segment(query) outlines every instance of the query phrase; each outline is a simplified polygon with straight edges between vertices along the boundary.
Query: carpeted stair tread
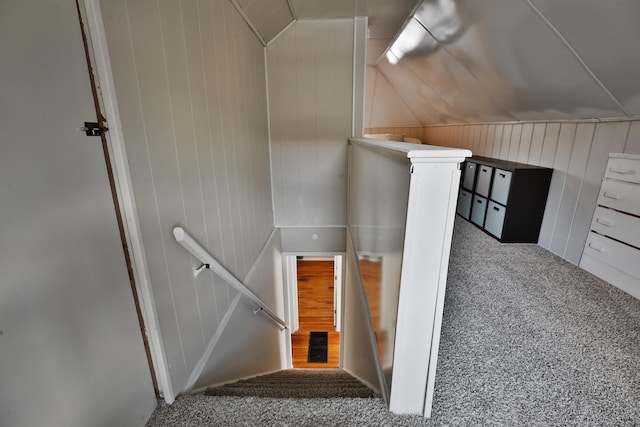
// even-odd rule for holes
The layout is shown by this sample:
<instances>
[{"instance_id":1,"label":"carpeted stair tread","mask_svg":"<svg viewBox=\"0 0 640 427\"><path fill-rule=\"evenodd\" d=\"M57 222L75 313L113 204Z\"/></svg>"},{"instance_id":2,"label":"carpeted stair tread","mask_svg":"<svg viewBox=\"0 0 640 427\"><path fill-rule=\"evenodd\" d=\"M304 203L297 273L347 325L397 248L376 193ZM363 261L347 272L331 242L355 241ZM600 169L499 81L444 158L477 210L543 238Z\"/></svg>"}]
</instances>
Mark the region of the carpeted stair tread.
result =
<instances>
[{"instance_id":1,"label":"carpeted stair tread","mask_svg":"<svg viewBox=\"0 0 640 427\"><path fill-rule=\"evenodd\" d=\"M286 388L280 389L267 389L219 388L209 389L205 394L208 396L221 396L244 397L251 396L256 397L279 398L371 398L376 397L372 390L367 389L357 388L340 389L332 387L330 388L300 389L290 389Z\"/></svg>"},{"instance_id":2,"label":"carpeted stair tread","mask_svg":"<svg viewBox=\"0 0 640 427\"><path fill-rule=\"evenodd\" d=\"M226 384L225 387L250 388L257 388L280 387L284 384L288 387L303 388L309 388L322 387L326 388L331 387L340 387L351 388L366 387L358 382L292 382L286 381L258 382L256 383L243 381L238 383Z\"/></svg>"},{"instance_id":3,"label":"carpeted stair tread","mask_svg":"<svg viewBox=\"0 0 640 427\"><path fill-rule=\"evenodd\" d=\"M370 398L377 397L373 391L354 377L342 371L336 370L288 370L252 378L221 386L207 389L204 394L208 396L225 396L242 397L246 396L278 398Z\"/></svg>"}]
</instances>

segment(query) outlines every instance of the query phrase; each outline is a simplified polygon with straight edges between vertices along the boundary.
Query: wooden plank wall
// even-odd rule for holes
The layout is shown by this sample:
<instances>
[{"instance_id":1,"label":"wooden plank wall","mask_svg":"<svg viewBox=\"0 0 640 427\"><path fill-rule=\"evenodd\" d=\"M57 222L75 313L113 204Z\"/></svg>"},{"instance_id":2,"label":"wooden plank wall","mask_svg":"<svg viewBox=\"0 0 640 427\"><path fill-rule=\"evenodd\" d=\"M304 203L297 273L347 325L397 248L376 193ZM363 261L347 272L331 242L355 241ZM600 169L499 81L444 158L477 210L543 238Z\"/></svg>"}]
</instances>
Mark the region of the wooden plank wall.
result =
<instances>
[{"instance_id":1,"label":"wooden plank wall","mask_svg":"<svg viewBox=\"0 0 640 427\"><path fill-rule=\"evenodd\" d=\"M180 2L159 2L151 0L116 0L100 2L103 16L126 146L151 282L167 361L175 392L181 391L223 318L235 293L208 272L193 279L192 268L195 261L173 240L172 227L182 225L227 268L242 280L256 260L273 227L270 179L264 48L230 2L209 0Z\"/></svg>"},{"instance_id":2,"label":"wooden plank wall","mask_svg":"<svg viewBox=\"0 0 640 427\"><path fill-rule=\"evenodd\" d=\"M640 154L640 121L622 121L618 122L564 122L503 124L485 124L450 126L434 126L424 128L424 143L470 149L476 155L515 161L554 168L553 176L539 240L540 245L574 264L578 264L580 260L597 200L599 189L609 152Z\"/></svg>"},{"instance_id":3,"label":"wooden plank wall","mask_svg":"<svg viewBox=\"0 0 640 427\"><path fill-rule=\"evenodd\" d=\"M420 127L378 127L374 128L366 128L364 134L402 134L406 136L419 139L424 143L424 128Z\"/></svg>"},{"instance_id":4,"label":"wooden plank wall","mask_svg":"<svg viewBox=\"0 0 640 427\"><path fill-rule=\"evenodd\" d=\"M275 223L277 227L297 226L344 226L346 222L346 201L347 145L351 132L352 121L354 22L351 18L338 20L308 20L298 21L267 47L267 59L271 137Z\"/></svg>"}]
</instances>

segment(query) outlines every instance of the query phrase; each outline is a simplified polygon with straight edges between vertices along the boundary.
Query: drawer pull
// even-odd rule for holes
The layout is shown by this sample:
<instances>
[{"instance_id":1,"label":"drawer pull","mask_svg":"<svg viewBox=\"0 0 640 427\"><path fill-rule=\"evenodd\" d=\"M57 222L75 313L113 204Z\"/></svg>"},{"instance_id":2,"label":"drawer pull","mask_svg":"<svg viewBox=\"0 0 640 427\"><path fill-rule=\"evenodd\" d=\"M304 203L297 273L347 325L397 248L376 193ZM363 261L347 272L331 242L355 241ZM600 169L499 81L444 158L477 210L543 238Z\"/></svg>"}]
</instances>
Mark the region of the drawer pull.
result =
<instances>
[{"instance_id":1,"label":"drawer pull","mask_svg":"<svg viewBox=\"0 0 640 427\"><path fill-rule=\"evenodd\" d=\"M494 206L493 209L494 210L499 212L501 210L499 208Z\"/></svg>"},{"instance_id":2,"label":"drawer pull","mask_svg":"<svg viewBox=\"0 0 640 427\"><path fill-rule=\"evenodd\" d=\"M594 244L593 243L589 243L588 246L595 251L601 253L605 252L605 248Z\"/></svg>"},{"instance_id":3,"label":"drawer pull","mask_svg":"<svg viewBox=\"0 0 640 427\"><path fill-rule=\"evenodd\" d=\"M477 203L482 204L482 201L481 200L477 200L476 199Z\"/></svg>"},{"instance_id":4,"label":"drawer pull","mask_svg":"<svg viewBox=\"0 0 640 427\"><path fill-rule=\"evenodd\" d=\"M505 178L506 178L506 175L502 173L499 173L500 177Z\"/></svg>"},{"instance_id":5,"label":"drawer pull","mask_svg":"<svg viewBox=\"0 0 640 427\"><path fill-rule=\"evenodd\" d=\"M636 171L633 169L617 169L613 167L610 167L610 172L619 174L630 175L634 175Z\"/></svg>"},{"instance_id":6,"label":"drawer pull","mask_svg":"<svg viewBox=\"0 0 640 427\"><path fill-rule=\"evenodd\" d=\"M621 196L619 194L607 192L605 191L603 195L604 197L612 199L617 200L621 199Z\"/></svg>"},{"instance_id":7,"label":"drawer pull","mask_svg":"<svg viewBox=\"0 0 640 427\"><path fill-rule=\"evenodd\" d=\"M597 218L596 221L598 223L605 226L612 227L614 224L614 222L608 219L604 218Z\"/></svg>"}]
</instances>

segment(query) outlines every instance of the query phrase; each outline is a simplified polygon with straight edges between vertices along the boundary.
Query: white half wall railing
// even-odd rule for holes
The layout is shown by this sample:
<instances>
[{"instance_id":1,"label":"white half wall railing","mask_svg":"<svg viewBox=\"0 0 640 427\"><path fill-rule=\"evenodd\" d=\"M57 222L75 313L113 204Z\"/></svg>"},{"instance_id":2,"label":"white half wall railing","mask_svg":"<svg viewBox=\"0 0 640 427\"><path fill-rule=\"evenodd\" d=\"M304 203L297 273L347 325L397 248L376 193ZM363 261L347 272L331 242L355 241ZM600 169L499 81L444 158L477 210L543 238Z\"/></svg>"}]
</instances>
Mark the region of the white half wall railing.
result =
<instances>
[{"instance_id":1,"label":"white half wall railing","mask_svg":"<svg viewBox=\"0 0 640 427\"><path fill-rule=\"evenodd\" d=\"M222 265L210 254L181 227L174 227L173 234L177 242L187 250L188 252L202 263L199 267L194 270L194 276L196 276L206 269L209 269L235 289L244 297L252 301L255 305L254 314L260 313L278 325L282 331L288 328L286 322L283 320L264 303L260 298Z\"/></svg>"},{"instance_id":2,"label":"white half wall railing","mask_svg":"<svg viewBox=\"0 0 640 427\"><path fill-rule=\"evenodd\" d=\"M431 412L451 242L460 174L460 163L472 154L469 150L359 138L351 138L349 149L349 210L348 227L369 306L369 313L376 343L377 357L384 380L381 385L388 388L389 407L392 412L420 414L429 419Z\"/></svg>"}]
</instances>

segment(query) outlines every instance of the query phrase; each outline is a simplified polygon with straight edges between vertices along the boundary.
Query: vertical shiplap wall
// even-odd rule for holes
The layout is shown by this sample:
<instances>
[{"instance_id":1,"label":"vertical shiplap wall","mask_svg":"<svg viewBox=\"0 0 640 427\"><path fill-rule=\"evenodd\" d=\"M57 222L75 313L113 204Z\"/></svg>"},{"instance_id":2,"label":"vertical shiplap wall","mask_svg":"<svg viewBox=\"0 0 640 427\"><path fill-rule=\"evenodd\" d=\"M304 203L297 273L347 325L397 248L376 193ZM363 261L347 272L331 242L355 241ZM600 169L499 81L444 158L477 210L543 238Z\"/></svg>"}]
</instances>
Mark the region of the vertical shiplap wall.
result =
<instances>
[{"instance_id":1,"label":"vertical shiplap wall","mask_svg":"<svg viewBox=\"0 0 640 427\"><path fill-rule=\"evenodd\" d=\"M346 222L347 141L351 134L353 83L353 67L354 23L352 19L336 20L318 20L298 21L267 47L267 59L271 136L275 224L280 227L297 226L344 226Z\"/></svg>"},{"instance_id":2,"label":"vertical shiplap wall","mask_svg":"<svg viewBox=\"0 0 640 427\"><path fill-rule=\"evenodd\" d=\"M192 268L197 263L173 240L172 227L182 225L225 266L241 280L246 276L273 228L270 176L264 49L230 2L217 0L191 0L162 2L150 0L108 0L101 3L121 120L152 287L166 355L174 390L180 393L216 331L236 293L208 272L193 279Z\"/></svg>"},{"instance_id":3,"label":"vertical shiplap wall","mask_svg":"<svg viewBox=\"0 0 640 427\"><path fill-rule=\"evenodd\" d=\"M640 154L640 121L622 121L618 122L565 122L502 124L484 124L453 126L436 126L424 128L425 143L471 149L474 155L496 158L549 167L554 170L539 240L540 245L574 264L579 264L595 207L609 152Z\"/></svg>"}]
</instances>

